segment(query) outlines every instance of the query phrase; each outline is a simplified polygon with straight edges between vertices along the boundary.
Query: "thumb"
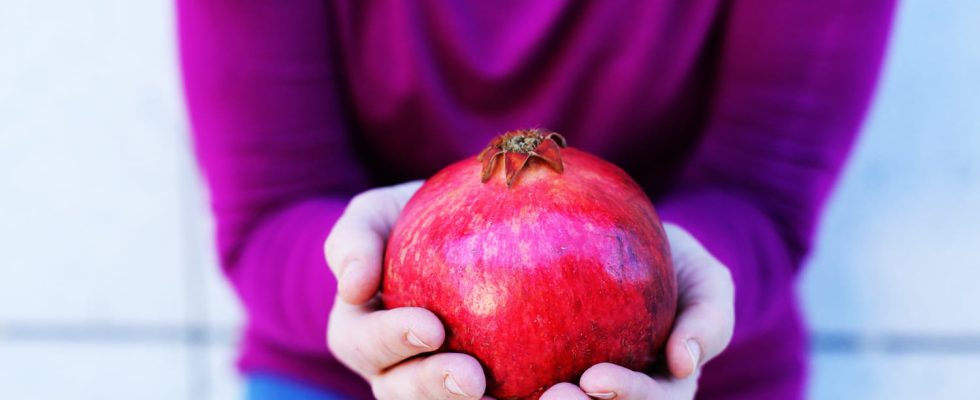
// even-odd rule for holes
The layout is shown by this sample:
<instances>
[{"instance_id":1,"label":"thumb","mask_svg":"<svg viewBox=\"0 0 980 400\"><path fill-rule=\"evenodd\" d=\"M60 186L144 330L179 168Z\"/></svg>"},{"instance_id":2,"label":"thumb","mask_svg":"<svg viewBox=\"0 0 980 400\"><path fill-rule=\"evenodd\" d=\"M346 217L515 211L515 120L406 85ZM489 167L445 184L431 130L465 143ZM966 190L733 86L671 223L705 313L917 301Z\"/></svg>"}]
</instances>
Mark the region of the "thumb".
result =
<instances>
[{"instance_id":1,"label":"thumb","mask_svg":"<svg viewBox=\"0 0 980 400\"><path fill-rule=\"evenodd\" d=\"M729 270L709 253L693 236L678 226L665 223L665 230L670 242L673 260L678 279L679 299L679 311L674 328L668 340L666 349L669 369L671 374L679 378L684 378L692 374L705 363L719 354L728 346L732 336L734 325L734 286Z\"/></svg>"},{"instance_id":2,"label":"thumb","mask_svg":"<svg viewBox=\"0 0 980 400\"><path fill-rule=\"evenodd\" d=\"M363 304L372 298L378 290L380 284L384 249L389 231L409 198L422 185L420 180L399 185L369 190L354 197L350 202L344 212L334 225L324 244L324 253L328 265L337 278L339 298L351 304Z\"/></svg>"}]
</instances>

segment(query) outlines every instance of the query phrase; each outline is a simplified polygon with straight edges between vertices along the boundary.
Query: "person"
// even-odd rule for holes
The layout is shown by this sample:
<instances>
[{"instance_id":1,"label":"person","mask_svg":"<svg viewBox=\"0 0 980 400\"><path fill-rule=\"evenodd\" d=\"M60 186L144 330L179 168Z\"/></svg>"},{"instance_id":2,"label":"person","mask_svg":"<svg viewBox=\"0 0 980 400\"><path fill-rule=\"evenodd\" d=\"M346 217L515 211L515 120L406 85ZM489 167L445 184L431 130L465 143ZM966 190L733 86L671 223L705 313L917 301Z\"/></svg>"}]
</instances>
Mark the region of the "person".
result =
<instances>
[{"instance_id":1,"label":"person","mask_svg":"<svg viewBox=\"0 0 980 400\"><path fill-rule=\"evenodd\" d=\"M177 0L182 70L196 153L209 185L221 265L247 312L239 365L247 376L249 399L308 399L480 399L487 383L479 362L466 354L432 353L446 339L439 319L427 310L415 308L380 310L377 301L385 235L419 182L450 163L477 153L495 135L513 129L540 126L559 132L573 145L616 163L637 180L653 200L666 226L678 276L681 305L666 350L668 371L648 374L604 363L591 368L579 380L550 387L542 399L796 399L805 396L806 335L794 289L820 211L853 142L869 103L882 59L894 5L892 0L802 2L781 0L398 2Z\"/></svg>"}]
</instances>

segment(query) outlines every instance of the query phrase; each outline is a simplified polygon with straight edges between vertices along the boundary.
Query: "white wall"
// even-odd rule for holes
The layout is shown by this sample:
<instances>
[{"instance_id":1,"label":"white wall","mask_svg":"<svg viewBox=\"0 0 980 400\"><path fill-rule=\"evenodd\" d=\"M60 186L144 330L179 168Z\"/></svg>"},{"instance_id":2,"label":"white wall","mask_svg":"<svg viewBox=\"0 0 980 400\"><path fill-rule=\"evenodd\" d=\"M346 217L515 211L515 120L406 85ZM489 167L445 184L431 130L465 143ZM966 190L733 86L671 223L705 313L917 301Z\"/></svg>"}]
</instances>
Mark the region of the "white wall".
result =
<instances>
[{"instance_id":1,"label":"white wall","mask_svg":"<svg viewBox=\"0 0 980 400\"><path fill-rule=\"evenodd\" d=\"M980 1L902 1L879 95L848 169L828 207L817 245L801 289L816 337L815 377L812 392L817 399L953 399L980 398L980 380L975 378L980 365L980 126Z\"/></svg>"},{"instance_id":2,"label":"white wall","mask_svg":"<svg viewBox=\"0 0 980 400\"><path fill-rule=\"evenodd\" d=\"M241 314L217 273L211 250L208 217L188 145L176 65L170 1L9 1L0 2L0 255L0 399L232 399L238 397L237 379L231 368L233 333Z\"/></svg>"},{"instance_id":3,"label":"white wall","mask_svg":"<svg viewBox=\"0 0 980 400\"><path fill-rule=\"evenodd\" d=\"M149 399L236 399L241 393L230 365L234 332L241 315L215 268L209 240L210 227L194 165L189 153L177 78L170 2L18 0L0 2L0 255L0 398ZM878 399L971 398L980 394L980 381L972 375L980 369L980 225L980 111L980 4L969 0L941 1L912 0L904 2L878 101L846 175L831 204L801 290L815 334L814 399Z\"/></svg>"}]
</instances>

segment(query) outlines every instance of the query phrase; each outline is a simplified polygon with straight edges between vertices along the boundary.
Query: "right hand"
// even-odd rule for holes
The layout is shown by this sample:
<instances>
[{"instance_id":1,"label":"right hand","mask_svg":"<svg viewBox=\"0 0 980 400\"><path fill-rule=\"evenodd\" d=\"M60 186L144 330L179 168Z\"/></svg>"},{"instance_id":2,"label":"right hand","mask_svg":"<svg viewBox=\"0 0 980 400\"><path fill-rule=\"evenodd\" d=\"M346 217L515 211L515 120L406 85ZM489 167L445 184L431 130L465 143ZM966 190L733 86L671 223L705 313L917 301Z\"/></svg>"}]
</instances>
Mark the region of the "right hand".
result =
<instances>
[{"instance_id":1,"label":"right hand","mask_svg":"<svg viewBox=\"0 0 980 400\"><path fill-rule=\"evenodd\" d=\"M490 399L483 396L487 384L480 362L471 356L457 353L442 353L418 356L439 349L445 338L445 331L439 319L427 309L411 307L382 310L378 295L382 272L383 253L388 234L405 204L421 185L421 180L369 190L354 197L334 226L324 245L327 262L338 281L338 297L331 311L327 331L327 344L332 353L345 365L366 379L370 384L375 397L381 399Z\"/></svg>"}]
</instances>

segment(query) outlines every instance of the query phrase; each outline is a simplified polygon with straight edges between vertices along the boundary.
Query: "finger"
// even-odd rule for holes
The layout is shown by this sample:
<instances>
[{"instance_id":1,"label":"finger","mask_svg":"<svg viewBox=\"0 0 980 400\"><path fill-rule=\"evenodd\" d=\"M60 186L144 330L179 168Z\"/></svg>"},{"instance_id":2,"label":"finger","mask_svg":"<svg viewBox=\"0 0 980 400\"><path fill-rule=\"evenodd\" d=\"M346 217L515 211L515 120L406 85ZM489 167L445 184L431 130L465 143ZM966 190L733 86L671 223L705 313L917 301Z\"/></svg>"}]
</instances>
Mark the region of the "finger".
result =
<instances>
[{"instance_id":1,"label":"finger","mask_svg":"<svg viewBox=\"0 0 980 400\"><path fill-rule=\"evenodd\" d=\"M588 400L591 398L583 392L579 387L569 383L560 383L553 386L541 395L540 400Z\"/></svg>"},{"instance_id":2,"label":"finger","mask_svg":"<svg viewBox=\"0 0 980 400\"><path fill-rule=\"evenodd\" d=\"M444 329L439 319L431 312L422 308L409 307L367 312L361 307L341 303L334 307L328 326L328 346L345 365L364 376L372 376L410 357L435 350L441 346L445 337Z\"/></svg>"},{"instance_id":3,"label":"finger","mask_svg":"<svg viewBox=\"0 0 980 400\"><path fill-rule=\"evenodd\" d=\"M634 400L647 399L658 399L665 398L664 388L660 387L649 376L609 363L601 363L590 368L581 376L579 385L589 396L599 399Z\"/></svg>"},{"instance_id":4,"label":"finger","mask_svg":"<svg viewBox=\"0 0 980 400\"><path fill-rule=\"evenodd\" d=\"M338 282L338 293L341 299L352 304L363 304L374 296L380 284L383 252L386 237L404 205L421 184L421 180L400 185L370 190L354 197L342 215L336 222L324 244L325 257Z\"/></svg>"},{"instance_id":5,"label":"finger","mask_svg":"<svg viewBox=\"0 0 980 400\"><path fill-rule=\"evenodd\" d=\"M683 378L689 376L703 364L719 354L730 342L734 326L734 287L729 270L709 253L688 233L675 225L665 225L673 251L674 264L678 279L679 299L679 312L673 329L666 346L666 350L669 370L674 377Z\"/></svg>"},{"instance_id":6,"label":"finger","mask_svg":"<svg viewBox=\"0 0 980 400\"><path fill-rule=\"evenodd\" d=\"M345 214L337 221L326 242L325 251L327 262L335 274L338 284L338 294L340 299L351 304L363 304L372 298L377 291L380 283L382 257L384 246L384 238L364 224Z\"/></svg>"},{"instance_id":7,"label":"finger","mask_svg":"<svg viewBox=\"0 0 980 400\"><path fill-rule=\"evenodd\" d=\"M483 396L486 386L485 378L481 365L472 357L464 354L452 353L443 353L424 358L414 359L399 365L372 380L372 389L376 398L383 400L455 399L479 399Z\"/></svg>"},{"instance_id":8,"label":"finger","mask_svg":"<svg viewBox=\"0 0 980 400\"><path fill-rule=\"evenodd\" d=\"M696 390L696 382L697 374L685 379L656 379L639 372L633 371L611 363L602 363L591 367L583 375L578 386L591 397L598 399L633 400L692 399Z\"/></svg>"}]
</instances>

